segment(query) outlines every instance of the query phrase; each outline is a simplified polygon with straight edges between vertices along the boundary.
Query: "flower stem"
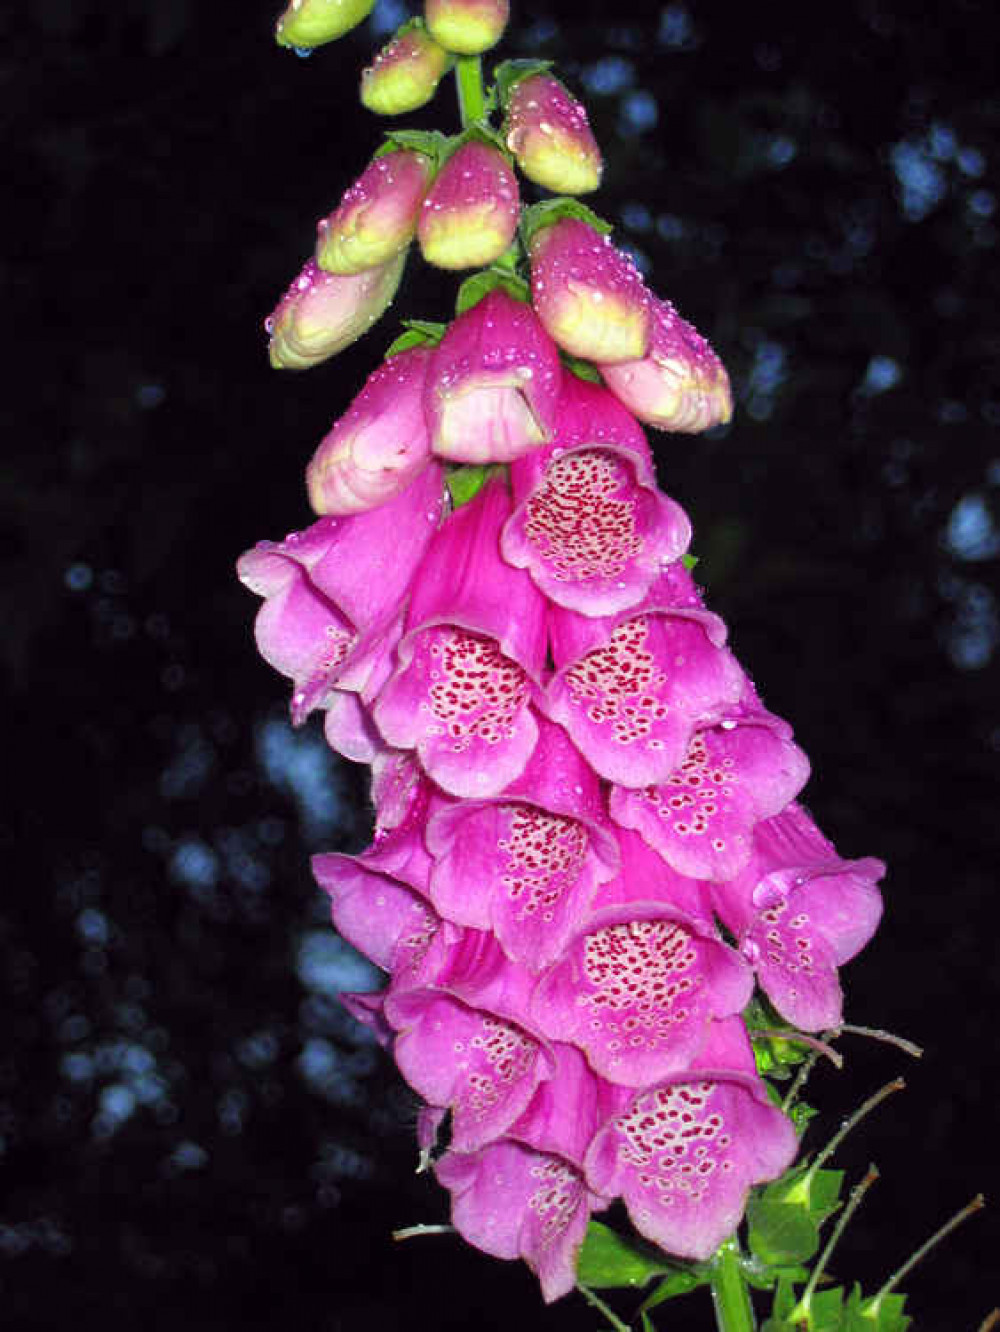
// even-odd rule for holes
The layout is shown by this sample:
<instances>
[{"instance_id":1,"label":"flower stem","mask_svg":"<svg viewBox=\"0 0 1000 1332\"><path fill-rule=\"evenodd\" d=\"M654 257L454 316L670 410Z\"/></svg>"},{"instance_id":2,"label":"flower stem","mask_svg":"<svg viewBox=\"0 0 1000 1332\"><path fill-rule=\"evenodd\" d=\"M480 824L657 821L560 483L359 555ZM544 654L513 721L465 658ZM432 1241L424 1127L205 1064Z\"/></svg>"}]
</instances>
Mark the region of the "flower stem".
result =
<instances>
[{"instance_id":1,"label":"flower stem","mask_svg":"<svg viewBox=\"0 0 1000 1332\"><path fill-rule=\"evenodd\" d=\"M711 1289L718 1332L754 1332L756 1322L747 1284L743 1274L738 1243L733 1238L721 1247L712 1262Z\"/></svg>"},{"instance_id":2,"label":"flower stem","mask_svg":"<svg viewBox=\"0 0 1000 1332\"><path fill-rule=\"evenodd\" d=\"M461 56L456 60L455 71L462 128L466 129L484 119L486 106L485 92L482 74L482 62L480 56Z\"/></svg>"},{"instance_id":3,"label":"flower stem","mask_svg":"<svg viewBox=\"0 0 1000 1332\"><path fill-rule=\"evenodd\" d=\"M610 1327L616 1332L631 1332L629 1326L616 1316L612 1310L588 1287L578 1284L577 1288L589 1304L600 1312L608 1321Z\"/></svg>"}]
</instances>

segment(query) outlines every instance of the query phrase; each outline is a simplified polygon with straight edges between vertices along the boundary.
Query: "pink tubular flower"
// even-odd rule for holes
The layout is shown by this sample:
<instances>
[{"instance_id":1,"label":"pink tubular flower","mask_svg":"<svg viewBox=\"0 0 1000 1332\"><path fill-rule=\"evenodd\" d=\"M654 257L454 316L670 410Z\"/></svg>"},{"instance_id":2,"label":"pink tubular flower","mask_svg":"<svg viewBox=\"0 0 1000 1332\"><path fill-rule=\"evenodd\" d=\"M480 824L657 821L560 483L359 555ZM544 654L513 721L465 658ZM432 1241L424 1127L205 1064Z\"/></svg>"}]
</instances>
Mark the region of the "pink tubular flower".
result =
<instances>
[{"instance_id":1,"label":"pink tubular flower","mask_svg":"<svg viewBox=\"0 0 1000 1332\"><path fill-rule=\"evenodd\" d=\"M600 1210L608 1203L591 1192L578 1170L558 1156L542 1153L510 1140L499 1141L471 1155L450 1151L434 1166L437 1178L452 1193L452 1222L468 1243L495 1257L510 1260L522 1258L539 1279L545 1302L551 1302L570 1292L576 1284L576 1261L592 1210Z\"/></svg>"},{"instance_id":2,"label":"pink tubular flower","mask_svg":"<svg viewBox=\"0 0 1000 1332\"><path fill-rule=\"evenodd\" d=\"M507 107L506 141L520 168L530 180L557 194L579 195L598 189L603 165L600 150L591 130L585 109L557 79L545 72L527 77L514 84Z\"/></svg>"},{"instance_id":3,"label":"pink tubular flower","mask_svg":"<svg viewBox=\"0 0 1000 1332\"><path fill-rule=\"evenodd\" d=\"M426 262L441 268L453 270L489 265L499 258L513 242L519 216L519 195L515 177L504 155L499 149L478 140L470 140L461 145L442 167L422 205L416 233Z\"/></svg>"},{"instance_id":4,"label":"pink tubular flower","mask_svg":"<svg viewBox=\"0 0 1000 1332\"><path fill-rule=\"evenodd\" d=\"M536 232L530 243L530 250L533 303L545 328L558 345L571 354L600 363L612 363L645 357L653 328L650 297L632 260L586 223L574 218L564 218Z\"/></svg>"},{"instance_id":5,"label":"pink tubular flower","mask_svg":"<svg viewBox=\"0 0 1000 1332\"><path fill-rule=\"evenodd\" d=\"M433 354L427 377L425 404L434 453L450 461L480 464L509 462L549 440L554 432L562 375L558 352L530 307L497 288L456 319Z\"/></svg>"},{"instance_id":6,"label":"pink tubular flower","mask_svg":"<svg viewBox=\"0 0 1000 1332\"><path fill-rule=\"evenodd\" d=\"M652 336L648 354L644 358L601 366L601 373L608 386L624 405L640 419L657 428L674 432L697 433L728 422L732 415L732 396L728 376L721 362L707 342L692 326L681 318L671 304L653 297L651 301L653 314Z\"/></svg>"},{"instance_id":7,"label":"pink tubular flower","mask_svg":"<svg viewBox=\"0 0 1000 1332\"><path fill-rule=\"evenodd\" d=\"M435 40L448 51L463 55L479 55L493 47L500 39L509 19L509 0L424 0L424 17L428 30Z\"/></svg>"},{"instance_id":8,"label":"pink tubular flower","mask_svg":"<svg viewBox=\"0 0 1000 1332\"><path fill-rule=\"evenodd\" d=\"M306 476L310 503L317 514L346 515L380 506L407 489L431 461L430 442L423 407L424 382L430 357L429 349L417 347L392 356L373 373L344 416L339 419L321 443L308 466Z\"/></svg>"},{"instance_id":9,"label":"pink tubular flower","mask_svg":"<svg viewBox=\"0 0 1000 1332\"><path fill-rule=\"evenodd\" d=\"M362 73L360 91L361 103L375 114L392 115L405 114L421 107L431 100L449 64L448 54L427 32L421 20L415 19L404 25Z\"/></svg>"},{"instance_id":10,"label":"pink tubular flower","mask_svg":"<svg viewBox=\"0 0 1000 1332\"><path fill-rule=\"evenodd\" d=\"M307 369L343 350L363 335L381 317L396 294L405 264L405 254L401 254L381 265L354 275L344 276L325 273L310 259L265 322L265 330L270 336L269 353L271 365L279 369Z\"/></svg>"},{"instance_id":11,"label":"pink tubular flower","mask_svg":"<svg viewBox=\"0 0 1000 1332\"><path fill-rule=\"evenodd\" d=\"M372 678L381 674L380 662L390 650L390 631L440 518L443 486L440 468L434 463L404 493L376 510L343 519L326 518L278 543L263 541L241 557L236 568L243 583L266 599L254 625L258 647L264 659L293 681L292 718L299 725L315 707L330 707L339 691L366 695ZM370 761L371 752L360 759Z\"/></svg>"},{"instance_id":12,"label":"pink tubular flower","mask_svg":"<svg viewBox=\"0 0 1000 1332\"><path fill-rule=\"evenodd\" d=\"M397 150L375 158L343 197L337 208L319 223L315 257L319 267L328 272L343 274L357 273L389 261L405 249L415 236L419 211L433 173L433 163L424 153L408 150Z\"/></svg>"},{"instance_id":13,"label":"pink tubular flower","mask_svg":"<svg viewBox=\"0 0 1000 1332\"><path fill-rule=\"evenodd\" d=\"M657 489L649 448L641 428L607 390L566 373L558 406L556 435L548 449L537 450L513 466L511 476L516 508L502 535L501 546L506 561L528 571L538 588L555 604L591 616L613 614L641 602L662 568L682 555L690 542L691 528L683 509Z\"/></svg>"},{"instance_id":14,"label":"pink tubular flower","mask_svg":"<svg viewBox=\"0 0 1000 1332\"><path fill-rule=\"evenodd\" d=\"M440 914L460 925L493 931L508 957L536 971L556 960L599 887L617 871L618 849L605 813L597 779L561 729L539 717L539 739L525 772L492 801L462 800L441 809L428 822L426 841L435 861L428 891Z\"/></svg>"},{"instance_id":15,"label":"pink tubular flower","mask_svg":"<svg viewBox=\"0 0 1000 1332\"><path fill-rule=\"evenodd\" d=\"M809 777L808 759L791 740L788 726L761 709L733 709L720 723L694 732L683 760L665 783L641 788L611 786L610 814L623 827L635 829L677 872L699 879L729 880L745 868L752 852L752 829L758 821L776 816L797 796Z\"/></svg>"},{"instance_id":16,"label":"pink tubular flower","mask_svg":"<svg viewBox=\"0 0 1000 1332\"><path fill-rule=\"evenodd\" d=\"M340 38L367 18L374 6L375 0L291 0L277 21L275 35L277 43L282 46L308 50Z\"/></svg>"},{"instance_id":17,"label":"pink tubular flower","mask_svg":"<svg viewBox=\"0 0 1000 1332\"><path fill-rule=\"evenodd\" d=\"M676 564L658 578L642 603L634 609L612 617L590 618L556 608L550 610L550 638L557 673L546 688L546 708L550 717L565 727L576 745L601 776L622 786L641 787L666 782L684 758L695 729L718 721L743 693L744 675L724 645L726 633L722 620L699 606L688 577Z\"/></svg>"},{"instance_id":18,"label":"pink tubular flower","mask_svg":"<svg viewBox=\"0 0 1000 1332\"><path fill-rule=\"evenodd\" d=\"M776 817L758 824L754 832L754 854L747 868L732 881L712 885L713 905L723 923L735 933L742 952L754 966L760 984L779 1013L791 1023L807 1032L836 1027L842 1019L842 994L836 969L856 955L874 934L883 909L876 883L886 869L877 859L842 860L802 807L793 805Z\"/></svg>"},{"instance_id":19,"label":"pink tubular flower","mask_svg":"<svg viewBox=\"0 0 1000 1332\"><path fill-rule=\"evenodd\" d=\"M751 1185L776 1178L792 1163L798 1147L792 1123L769 1102L762 1081L756 1076L752 1051L740 1018L714 1023L708 1043L689 1068L636 1093L629 1106L597 1131L584 1162L588 1186L606 1197L622 1196L636 1230L670 1254L705 1261L739 1224Z\"/></svg>"},{"instance_id":20,"label":"pink tubular flower","mask_svg":"<svg viewBox=\"0 0 1000 1332\"><path fill-rule=\"evenodd\" d=\"M539 735L529 702L539 696L546 649L545 603L525 574L503 563L499 553L499 531L511 508L503 481L498 477L446 521L434 538L414 586L396 672L383 689L375 705L375 720L386 742L395 748L416 749L426 771L446 792L478 799L495 795L523 772Z\"/></svg>"},{"instance_id":21,"label":"pink tubular flower","mask_svg":"<svg viewBox=\"0 0 1000 1332\"><path fill-rule=\"evenodd\" d=\"M681 880L634 834L623 832L620 838L622 864L619 878L601 889L598 909L579 918L578 931L558 962L543 975L533 995L533 1013L540 1030L553 1040L573 1043L583 1051L595 1072L613 1082L641 1088L688 1067L705 1043L713 1020L738 1014L751 999L753 975L739 955L722 942L700 904L697 885Z\"/></svg>"}]
</instances>

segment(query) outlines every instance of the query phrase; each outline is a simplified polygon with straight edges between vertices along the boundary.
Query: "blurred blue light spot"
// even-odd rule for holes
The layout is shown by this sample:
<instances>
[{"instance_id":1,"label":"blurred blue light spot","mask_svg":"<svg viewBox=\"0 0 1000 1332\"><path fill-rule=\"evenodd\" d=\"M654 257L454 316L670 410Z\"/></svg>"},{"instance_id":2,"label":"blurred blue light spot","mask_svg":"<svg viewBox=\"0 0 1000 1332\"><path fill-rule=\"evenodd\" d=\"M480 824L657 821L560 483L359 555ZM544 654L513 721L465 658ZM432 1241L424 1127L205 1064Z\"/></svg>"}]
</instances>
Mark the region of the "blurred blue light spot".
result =
<instances>
[{"instance_id":1,"label":"blurred blue light spot","mask_svg":"<svg viewBox=\"0 0 1000 1332\"><path fill-rule=\"evenodd\" d=\"M957 154L957 163L962 173L970 177L977 178L982 175L985 170L985 157L978 149L962 147Z\"/></svg>"},{"instance_id":2,"label":"blurred blue light spot","mask_svg":"<svg viewBox=\"0 0 1000 1332\"><path fill-rule=\"evenodd\" d=\"M988 560L1000 555L1000 536L990 510L983 496L976 494L969 494L960 499L951 512L946 530L945 541L950 552L958 558L970 561Z\"/></svg>"},{"instance_id":3,"label":"blurred blue light spot","mask_svg":"<svg viewBox=\"0 0 1000 1332\"><path fill-rule=\"evenodd\" d=\"M186 1140L177 1145L171 1155L171 1160L176 1167L181 1170L196 1170L205 1166L209 1159L209 1153L194 1141Z\"/></svg>"},{"instance_id":4,"label":"blurred blue light spot","mask_svg":"<svg viewBox=\"0 0 1000 1332\"><path fill-rule=\"evenodd\" d=\"M652 216L649 210L645 205L635 202L627 202L622 206L621 213L622 222L627 228L637 231L648 231L652 225Z\"/></svg>"},{"instance_id":5,"label":"blurred blue light spot","mask_svg":"<svg viewBox=\"0 0 1000 1332\"><path fill-rule=\"evenodd\" d=\"M288 792L295 799L306 838L314 841L327 837L335 831L342 813L341 802L334 775L333 759L330 750L321 737L308 732L295 732L287 721L270 719L259 728L257 739L258 755L268 780L279 790Z\"/></svg>"},{"instance_id":6,"label":"blurred blue light spot","mask_svg":"<svg viewBox=\"0 0 1000 1332\"><path fill-rule=\"evenodd\" d=\"M870 358L860 389L862 393L873 395L889 390L898 384L902 376L901 368L896 360L884 355L876 355Z\"/></svg>"},{"instance_id":7,"label":"blurred blue light spot","mask_svg":"<svg viewBox=\"0 0 1000 1332\"><path fill-rule=\"evenodd\" d=\"M946 194L946 180L943 172L932 159L926 147L909 141L902 141L892 148L890 158L900 189L901 206L904 214L910 221L919 221L926 217Z\"/></svg>"},{"instance_id":8,"label":"blurred blue light spot","mask_svg":"<svg viewBox=\"0 0 1000 1332\"><path fill-rule=\"evenodd\" d=\"M64 576L65 585L72 591L83 591L89 589L93 582L93 571L90 566L85 563L77 562L67 567Z\"/></svg>"},{"instance_id":9,"label":"blurred blue light spot","mask_svg":"<svg viewBox=\"0 0 1000 1332\"><path fill-rule=\"evenodd\" d=\"M93 1059L87 1054L82 1052L75 1052L64 1055L60 1063L60 1069L64 1076L71 1082L86 1082L92 1078L94 1071Z\"/></svg>"},{"instance_id":10,"label":"blurred blue light spot","mask_svg":"<svg viewBox=\"0 0 1000 1332\"><path fill-rule=\"evenodd\" d=\"M393 32L407 20L408 14L406 6L399 0L379 0L369 19L369 25L373 35L380 37Z\"/></svg>"},{"instance_id":11,"label":"blurred blue light spot","mask_svg":"<svg viewBox=\"0 0 1000 1332\"><path fill-rule=\"evenodd\" d=\"M218 860L214 852L203 842L198 839L188 838L180 842L170 859L169 869L172 876L187 886L195 888L206 888L214 886L217 882L219 874Z\"/></svg>"},{"instance_id":12,"label":"blurred blue light spot","mask_svg":"<svg viewBox=\"0 0 1000 1332\"><path fill-rule=\"evenodd\" d=\"M797 146L794 140L787 135L777 134L771 140L767 152L768 158L771 165L779 169L789 164L797 154Z\"/></svg>"},{"instance_id":13,"label":"blurred blue light spot","mask_svg":"<svg viewBox=\"0 0 1000 1332\"><path fill-rule=\"evenodd\" d=\"M99 1098L99 1118L111 1129L116 1128L126 1121L135 1111L137 1103L136 1097L130 1088L119 1082L103 1088Z\"/></svg>"},{"instance_id":14,"label":"blurred blue light spot","mask_svg":"<svg viewBox=\"0 0 1000 1332\"><path fill-rule=\"evenodd\" d=\"M623 133L643 133L653 128L657 123L659 114L656 100L650 93L640 90L628 94L623 100L620 127Z\"/></svg>"},{"instance_id":15,"label":"blurred blue light spot","mask_svg":"<svg viewBox=\"0 0 1000 1332\"><path fill-rule=\"evenodd\" d=\"M107 944L110 934L108 923L104 914L95 908L87 908L80 913L76 921L77 932L84 941L96 946L101 946Z\"/></svg>"},{"instance_id":16,"label":"blurred blue light spot","mask_svg":"<svg viewBox=\"0 0 1000 1332\"><path fill-rule=\"evenodd\" d=\"M687 50L694 49L698 43L689 12L683 4L675 3L665 7L661 12L657 39L660 45L675 49Z\"/></svg>"},{"instance_id":17,"label":"blurred blue light spot","mask_svg":"<svg viewBox=\"0 0 1000 1332\"><path fill-rule=\"evenodd\" d=\"M296 970L304 986L321 993L335 994L343 990L368 991L379 988L381 972L331 930L325 929L307 932L300 941L296 961Z\"/></svg>"},{"instance_id":18,"label":"blurred blue light spot","mask_svg":"<svg viewBox=\"0 0 1000 1332\"><path fill-rule=\"evenodd\" d=\"M943 161L951 159L955 155L957 144L955 133L950 127L934 122L928 134L928 146L931 153L937 160Z\"/></svg>"},{"instance_id":19,"label":"blurred blue light spot","mask_svg":"<svg viewBox=\"0 0 1000 1332\"><path fill-rule=\"evenodd\" d=\"M583 70L582 77L583 83L590 92L602 95L611 95L623 92L633 84L635 72L632 62L620 56L605 56Z\"/></svg>"},{"instance_id":20,"label":"blurred blue light spot","mask_svg":"<svg viewBox=\"0 0 1000 1332\"><path fill-rule=\"evenodd\" d=\"M986 666L994 653L1000 632L1000 621L995 600L990 590L982 584L960 582L956 588L949 588L946 593L954 605L954 619L946 632L946 645L954 664L963 670L976 670Z\"/></svg>"},{"instance_id":21,"label":"blurred blue light spot","mask_svg":"<svg viewBox=\"0 0 1000 1332\"><path fill-rule=\"evenodd\" d=\"M991 191L984 189L973 191L967 201L969 210L977 216L986 218L993 215L996 205L995 195Z\"/></svg>"},{"instance_id":22,"label":"blurred blue light spot","mask_svg":"<svg viewBox=\"0 0 1000 1332\"><path fill-rule=\"evenodd\" d=\"M142 385L136 390L135 399L138 406L144 410L152 410L162 404L166 397L166 391L163 385L155 383Z\"/></svg>"}]
</instances>

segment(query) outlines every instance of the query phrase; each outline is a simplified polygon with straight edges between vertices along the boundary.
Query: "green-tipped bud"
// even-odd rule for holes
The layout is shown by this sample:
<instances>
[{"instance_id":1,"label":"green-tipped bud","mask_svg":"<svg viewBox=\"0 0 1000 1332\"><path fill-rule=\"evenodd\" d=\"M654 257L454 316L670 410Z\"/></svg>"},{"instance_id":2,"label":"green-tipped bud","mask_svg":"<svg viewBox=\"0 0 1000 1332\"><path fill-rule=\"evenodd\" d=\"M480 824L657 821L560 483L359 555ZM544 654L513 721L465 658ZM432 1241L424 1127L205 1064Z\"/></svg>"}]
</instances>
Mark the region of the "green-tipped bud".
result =
<instances>
[{"instance_id":1,"label":"green-tipped bud","mask_svg":"<svg viewBox=\"0 0 1000 1332\"><path fill-rule=\"evenodd\" d=\"M374 7L375 0L291 0L276 22L275 38L279 45L305 51L340 38L367 18Z\"/></svg>"},{"instance_id":2,"label":"green-tipped bud","mask_svg":"<svg viewBox=\"0 0 1000 1332\"><path fill-rule=\"evenodd\" d=\"M270 336L269 355L272 366L278 369L306 369L343 350L366 332L383 314L395 295L401 279L406 257L404 252L384 265L347 276L324 273L311 259L282 298L274 312L265 322L265 330Z\"/></svg>"},{"instance_id":3,"label":"green-tipped bud","mask_svg":"<svg viewBox=\"0 0 1000 1332\"><path fill-rule=\"evenodd\" d=\"M519 195L515 176L502 151L477 139L465 143L447 160L423 202L417 232L424 259L438 267L452 270L487 266L501 257L514 240L519 214Z\"/></svg>"},{"instance_id":4,"label":"green-tipped bud","mask_svg":"<svg viewBox=\"0 0 1000 1332\"><path fill-rule=\"evenodd\" d=\"M402 27L362 73L360 94L363 105L369 110L381 115L398 115L413 111L430 101L450 63L448 54L427 32L419 19Z\"/></svg>"},{"instance_id":5,"label":"green-tipped bud","mask_svg":"<svg viewBox=\"0 0 1000 1332\"><path fill-rule=\"evenodd\" d=\"M559 81L546 73L539 73L517 82L510 95L507 107L506 141L520 168L528 178L557 194L581 194L595 190L600 183L602 170L601 153L592 133L584 107L574 99Z\"/></svg>"},{"instance_id":6,"label":"green-tipped bud","mask_svg":"<svg viewBox=\"0 0 1000 1332\"><path fill-rule=\"evenodd\" d=\"M427 29L435 40L448 51L463 55L478 55L493 47L501 37L509 19L509 0L425 0L424 12Z\"/></svg>"},{"instance_id":7,"label":"green-tipped bud","mask_svg":"<svg viewBox=\"0 0 1000 1332\"><path fill-rule=\"evenodd\" d=\"M316 262L326 271L343 274L360 272L385 262L404 250L415 235L420 209L433 173L433 164L430 158L419 152L399 150L375 158L362 175L346 193L335 211L318 224Z\"/></svg>"}]
</instances>

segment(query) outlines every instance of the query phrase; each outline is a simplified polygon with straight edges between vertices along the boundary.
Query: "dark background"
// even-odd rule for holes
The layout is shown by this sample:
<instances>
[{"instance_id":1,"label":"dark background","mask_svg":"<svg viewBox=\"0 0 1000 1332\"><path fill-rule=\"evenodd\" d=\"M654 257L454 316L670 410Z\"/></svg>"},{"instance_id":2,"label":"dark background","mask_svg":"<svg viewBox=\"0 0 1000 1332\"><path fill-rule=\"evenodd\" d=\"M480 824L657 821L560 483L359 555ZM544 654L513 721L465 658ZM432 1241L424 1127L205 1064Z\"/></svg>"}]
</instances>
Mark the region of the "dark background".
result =
<instances>
[{"instance_id":1,"label":"dark background","mask_svg":"<svg viewBox=\"0 0 1000 1332\"><path fill-rule=\"evenodd\" d=\"M49 1328L72 1318L111 1331L176 1329L594 1328L597 1319L575 1296L544 1312L530 1274L439 1237L392 1245L391 1227L445 1219L444 1193L413 1173L414 1098L330 996L375 978L335 940L307 865L314 849L360 849L368 832L364 773L326 753L318 726L289 730L284 682L256 658L250 631L257 601L234 581L235 557L256 540L308 524L301 468L407 314L447 318L454 281L413 264L397 310L351 351L304 376L269 372L260 322L308 253L315 221L363 169L382 129L355 101L358 70L404 12L382 1L369 24L304 62L272 45L270 5L212 6L185 0L40 0L4 21L2 66L6 113L7 328L0 657L10 698L0 839L7 875L0 910L0 1307L5 1330ZM844 854L885 858L887 919L873 946L845 972L850 1019L894 1029L927 1045L906 1092L880 1111L841 1157L855 1178L872 1158L884 1172L831 1266L873 1286L949 1213L989 1183L994 1167L998 973L996 913L1000 472L996 232L998 129L993 6L969 0L918 8L895 0L830 5L515 3L514 30L502 53L550 55L587 103L607 160L605 187L592 201L645 261L651 283L709 336L732 372L738 403L733 427L709 439L657 436L663 481L693 516L701 579L771 708L792 720L814 766L808 804ZM974 1329L999 1298L995 1218L987 1211L908 1282L918 1329ZM816 1075L817 1146L852 1105L907 1064L898 1051L846 1040L847 1070ZM711 1325L706 1295L660 1310L663 1331ZM454 125L453 90L446 86L422 122Z\"/></svg>"}]
</instances>

